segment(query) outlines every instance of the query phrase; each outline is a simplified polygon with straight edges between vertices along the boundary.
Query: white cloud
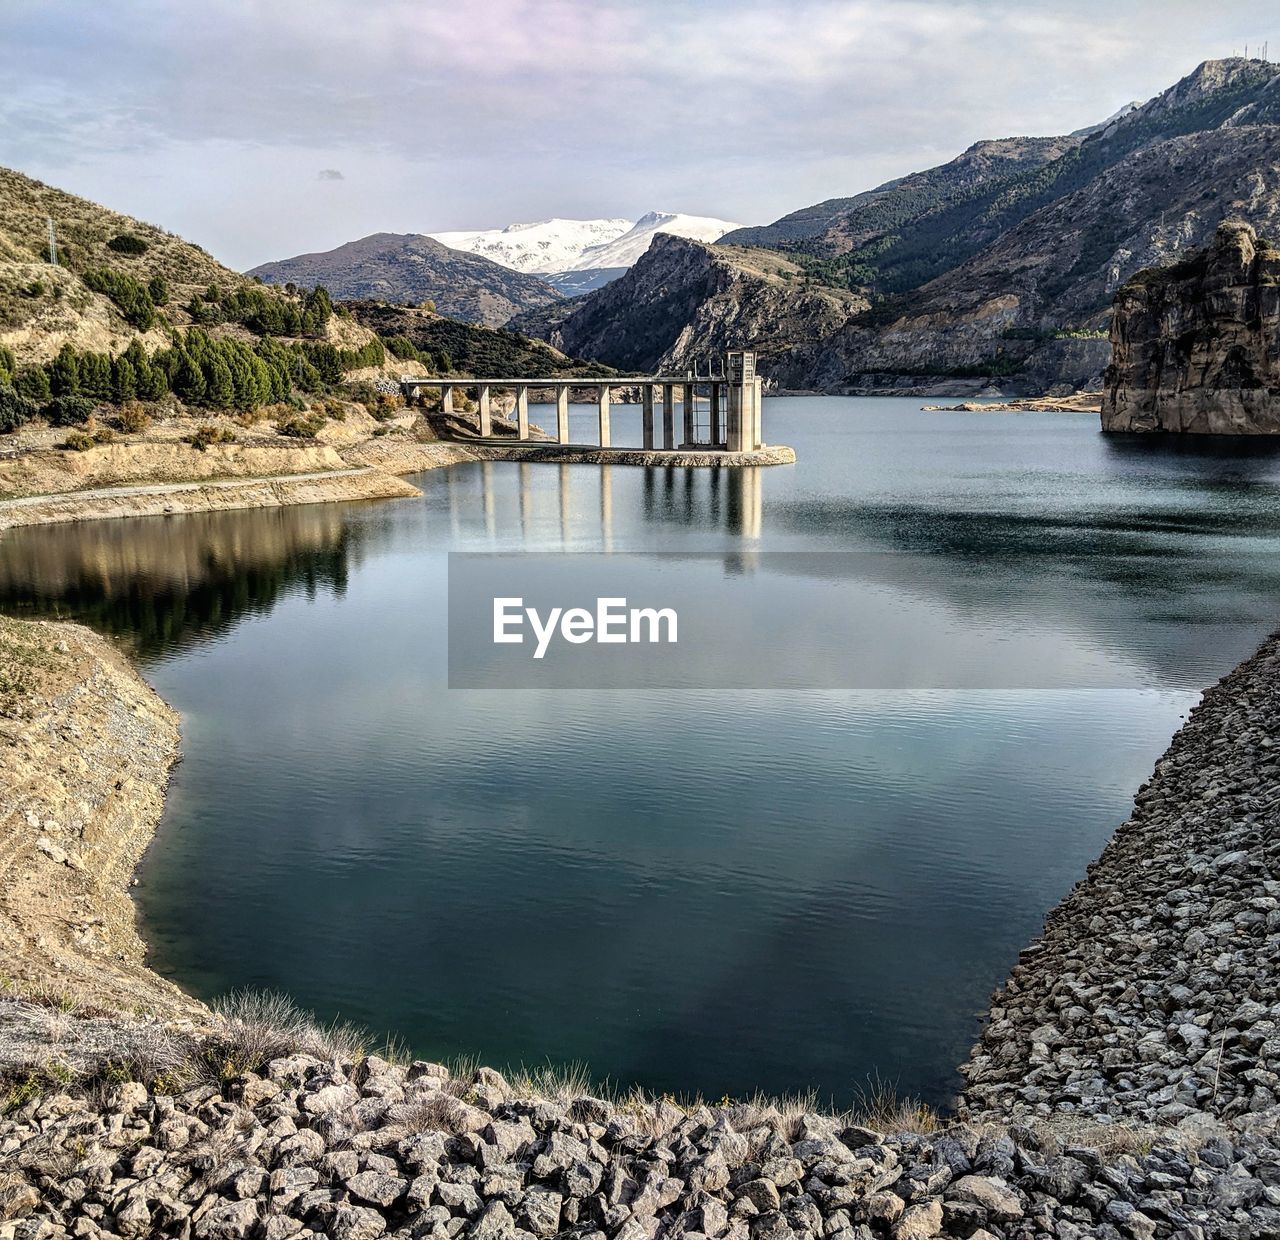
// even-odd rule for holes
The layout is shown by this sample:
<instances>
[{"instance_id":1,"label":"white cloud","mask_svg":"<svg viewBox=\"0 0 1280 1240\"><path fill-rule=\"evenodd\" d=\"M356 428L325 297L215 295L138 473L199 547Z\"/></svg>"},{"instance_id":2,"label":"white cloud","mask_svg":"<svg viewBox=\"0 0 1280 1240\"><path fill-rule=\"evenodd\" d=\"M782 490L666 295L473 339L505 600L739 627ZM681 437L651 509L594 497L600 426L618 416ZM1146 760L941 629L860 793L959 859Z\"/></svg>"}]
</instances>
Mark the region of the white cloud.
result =
<instances>
[{"instance_id":1,"label":"white cloud","mask_svg":"<svg viewBox=\"0 0 1280 1240\"><path fill-rule=\"evenodd\" d=\"M625 0L380 0L205 0L125 0L94 8L73 0L7 0L5 86L0 92L0 160L188 233L226 260L241 266L382 229L430 231L551 215L636 214L655 205L756 222L950 157L978 138L1067 131L1102 118L1128 99L1153 94L1204 59L1261 37L1252 4L1226 0L1210 12L1189 0L1078 1L1071 6L1028 0L770 0ZM315 195L316 168L343 172L342 194Z\"/></svg>"}]
</instances>

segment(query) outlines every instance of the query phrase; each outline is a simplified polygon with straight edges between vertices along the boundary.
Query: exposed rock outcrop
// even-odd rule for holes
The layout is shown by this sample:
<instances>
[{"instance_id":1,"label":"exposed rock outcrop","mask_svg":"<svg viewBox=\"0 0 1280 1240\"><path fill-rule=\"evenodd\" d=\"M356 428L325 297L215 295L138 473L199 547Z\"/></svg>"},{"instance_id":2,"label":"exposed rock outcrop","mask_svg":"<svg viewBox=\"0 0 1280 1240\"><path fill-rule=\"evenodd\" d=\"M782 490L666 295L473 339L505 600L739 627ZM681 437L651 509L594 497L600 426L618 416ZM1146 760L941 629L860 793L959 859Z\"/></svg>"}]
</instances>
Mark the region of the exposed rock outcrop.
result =
<instances>
[{"instance_id":1,"label":"exposed rock outcrop","mask_svg":"<svg viewBox=\"0 0 1280 1240\"><path fill-rule=\"evenodd\" d=\"M747 344L760 352L762 372L777 375L794 349L833 332L868 303L856 294L807 284L800 268L788 258L774 251L706 244L658 233L646 254L621 278L585 298L514 320L511 327L543 337L570 355L597 358L625 370L682 373L696 362L705 370L707 358Z\"/></svg>"},{"instance_id":2,"label":"exposed rock outcrop","mask_svg":"<svg viewBox=\"0 0 1280 1240\"><path fill-rule=\"evenodd\" d=\"M1241 220L1221 224L1210 246L1173 266L1139 272L1117 294L1111 334L1112 362L1107 374L1101 425L1110 431L1165 431L1210 434L1272 434L1280 432L1280 305L1280 251L1260 239L1251 226Z\"/></svg>"}]
</instances>

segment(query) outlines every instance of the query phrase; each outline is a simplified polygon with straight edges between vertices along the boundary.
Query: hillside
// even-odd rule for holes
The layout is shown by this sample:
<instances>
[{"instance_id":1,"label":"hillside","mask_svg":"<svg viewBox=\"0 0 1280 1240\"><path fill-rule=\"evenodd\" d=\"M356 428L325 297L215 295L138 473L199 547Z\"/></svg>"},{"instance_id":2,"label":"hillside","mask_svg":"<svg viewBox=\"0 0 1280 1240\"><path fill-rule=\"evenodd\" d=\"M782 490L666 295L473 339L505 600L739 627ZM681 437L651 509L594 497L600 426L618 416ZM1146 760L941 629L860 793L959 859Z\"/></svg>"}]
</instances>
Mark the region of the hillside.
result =
<instances>
[{"instance_id":1,"label":"hillside","mask_svg":"<svg viewBox=\"0 0 1280 1240\"><path fill-rule=\"evenodd\" d=\"M490 378L533 377L603 377L615 373L610 367L571 358L545 343L505 330L495 330L454 320L425 309L365 300L343 303L357 322L379 334L391 355L406 361L420 361L438 373L459 373Z\"/></svg>"},{"instance_id":2,"label":"hillside","mask_svg":"<svg viewBox=\"0 0 1280 1240\"><path fill-rule=\"evenodd\" d=\"M85 285L85 272L110 271L144 286L157 279L168 285L166 302L176 306L213 285L226 294L253 285L247 278L221 265L200 247L159 228L52 187L10 169L0 168L0 344L12 350L20 361L48 360L67 342L78 348L118 352L140 335L157 347L167 340L160 324L143 332L128 322L112 298ZM57 265L49 262L48 221L52 219L56 232ZM174 309L175 320L185 317Z\"/></svg>"},{"instance_id":3,"label":"hillside","mask_svg":"<svg viewBox=\"0 0 1280 1240\"><path fill-rule=\"evenodd\" d=\"M820 257L835 257L859 250L874 238L996 182L1002 183L1016 173L1041 167L1079 144L1081 138L1069 136L1044 138L1011 138L977 143L948 163L894 180L850 198L837 198L792 212L769 226L741 228L722 236L721 243L777 248Z\"/></svg>"},{"instance_id":4,"label":"hillside","mask_svg":"<svg viewBox=\"0 0 1280 1240\"><path fill-rule=\"evenodd\" d=\"M518 318L510 326L542 336L570 354L599 358L626 370L680 372L746 340L761 351L767 365L813 337L829 335L866 306L866 301L847 291L806 286L803 271L786 256L770 250L705 244L659 232L642 258L619 279L585 298Z\"/></svg>"},{"instance_id":5,"label":"hillside","mask_svg":"<svg viewBox=\"0 0 1280 1240\"><path fill-rule=\"evenodd\" d=\"M810 255L809 269L828 282L853 285L881 295L900 293L919 287L970 258L1039 209L1078 190L1137 151L1167 139L1216 129L1274 122L1280 101L1276 67L1262 61L1232 60L1206 62L1158 97L1084 136L980 143L951 164L903 179L887 191L876 191L830 221L821 233L788 246Z\"/></svg>"},{"instance_id":6,"label":"hillside","mask_svg":"<svg viewBox=\"0 0 1280 1240\"><path fill-rule=\"evenodd\" d=\"M430 300L443 315L496 328L520 312L559 301L561 295L537 276L505 267L482 256L452 249L431 237L418 234L376 233L325 252L305 254L260 265L248 273L274 285L290 283L300 287L325 286L334 297L344 299L375 299L414 305Z\"/></svg>"},{"instance_id":7,"label":"hillside","mask_svg":"<svg viewBox=\"0 0 1280 1240\"><path fill-rule=\"evenodd\" d=\"M1280 69L1264 61L1237 59L1206 62L1157 98L1073 136L980 143L952 162L863 194L803 209L766 228L729 234L712 248L728 251L734 238L752 237L796 268L772 313L811 328L791 349L767 348L763 372L784 386L828 389L961 391L992 382L1012 393L1099 386L1108 355L1106 333L1112 294L1133 272L1208 240L1221 220L1236 215L1271 233L1280 205ZM614 342L654 333L651 309L642 301L632 306L606 289L589 295L562 323L548 315L542 335L612 363L629 354ZM725 310L748 286L702 294L703 260L686 250L688 270L664 272L672 290L665 302L681 320L663 328L668 344L685 335L695 340L704 327L703 300L720 298L711 318L747 325L754 316ZM850 289L864 308L834 319L802 312L822 290Z\"/></svg>"}]
</instances>

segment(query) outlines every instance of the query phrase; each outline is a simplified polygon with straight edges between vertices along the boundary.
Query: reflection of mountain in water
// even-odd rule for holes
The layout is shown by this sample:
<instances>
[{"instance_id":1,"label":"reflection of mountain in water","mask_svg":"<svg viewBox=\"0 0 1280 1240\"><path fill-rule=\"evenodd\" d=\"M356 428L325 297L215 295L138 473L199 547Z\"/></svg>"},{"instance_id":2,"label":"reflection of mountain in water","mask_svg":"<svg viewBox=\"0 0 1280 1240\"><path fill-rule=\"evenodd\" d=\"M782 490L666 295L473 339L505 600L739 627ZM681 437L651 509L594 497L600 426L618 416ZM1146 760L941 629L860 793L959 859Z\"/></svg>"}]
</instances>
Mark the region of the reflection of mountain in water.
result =
<instances>
[{"instance_id":1,"label":"reflection of mountain in water","mask_svg":"<svg viewBox=\"0 0 1280 1240\"><path fill-rule=\"evenodd\" d=\"M0 607L7 611L84 621L100 631L126 638L140 655L155 655L217 633L247 615L267 611L287 594L301 589L310 596L325 588L340 595L346 588L350 559L363 527L352 528L337 506L306 506L182 515L180 519L126 519L14 530L4 535L0 560Z\"/></svg>"},{"instance_id":2,"label":"reflection of mountain in water","mask_svg":"<svg viewBox=\"0 0 1280 1240\"><path fill-rule=\"evenodd\" d=\"M1148 506L1113 503L1096 509L1055 508L1052 496L1038 509L947 509L932 503L859 502L852 498L797 499L770 503L770 524L776 529L834 538L842 549L853 545L894 554L858 558L857 573L942 599L958 614L1007 620L1012 615L1029 613L1080 626L1096 642L1177 682L1221 674L1250 651L1280 616L1280 490L1272 485L1200 481L1179 488L1176 508L1167 491ZM800 556L796 571L813 571Z\"/></svg>"}]
</instances>

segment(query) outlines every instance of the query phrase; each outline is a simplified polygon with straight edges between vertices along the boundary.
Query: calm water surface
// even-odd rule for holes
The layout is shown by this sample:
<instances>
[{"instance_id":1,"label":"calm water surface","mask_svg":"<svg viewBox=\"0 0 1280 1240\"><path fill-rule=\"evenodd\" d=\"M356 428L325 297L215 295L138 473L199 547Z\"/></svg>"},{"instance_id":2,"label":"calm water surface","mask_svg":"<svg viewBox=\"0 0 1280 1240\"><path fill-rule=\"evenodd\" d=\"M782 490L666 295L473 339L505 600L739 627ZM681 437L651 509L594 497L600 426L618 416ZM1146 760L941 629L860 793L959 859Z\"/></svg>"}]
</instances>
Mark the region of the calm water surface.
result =
<instances>
[{"instance_id":1,"label":"calm water surface","mask_svg":"<svg viewBox=\"0 0 1280 1240\"><path fill-rule=\"evenodd\" d=\"M462 466L421 476L422 500L159 518L18 531L0 541L0 605L77 616L133 642L154 685L184 713L185 755L138 896L156 968L205 998L247 985L285 989L305 1006L401 1033L426 1057L472 1052L495 1064L583 1061L613 1081L715 1096L810 1089L843 1102L875 1076L939 1104L949 1097L987 996L1117 824L1198 691L1248 654L1280 616L1280 459L1269 445L1182 445L1101 437L1091 416L923 413L909 400L771 399L765 409L768 438L796 446L798 465L744 473L503 464ZM452 550L698 550L738 554L748 549L869 551L866 574L802 581L762 568L750 584L761 608L795 612L786 642L849 629L896 667L940 666L975 644L1103 669L1102 689L829 693L449 691L445 673L446 553ZM615 435L634 440L638 411L614 409ZM709 599L725 568L705 559Z\"/></svg>"}]
</instances>

